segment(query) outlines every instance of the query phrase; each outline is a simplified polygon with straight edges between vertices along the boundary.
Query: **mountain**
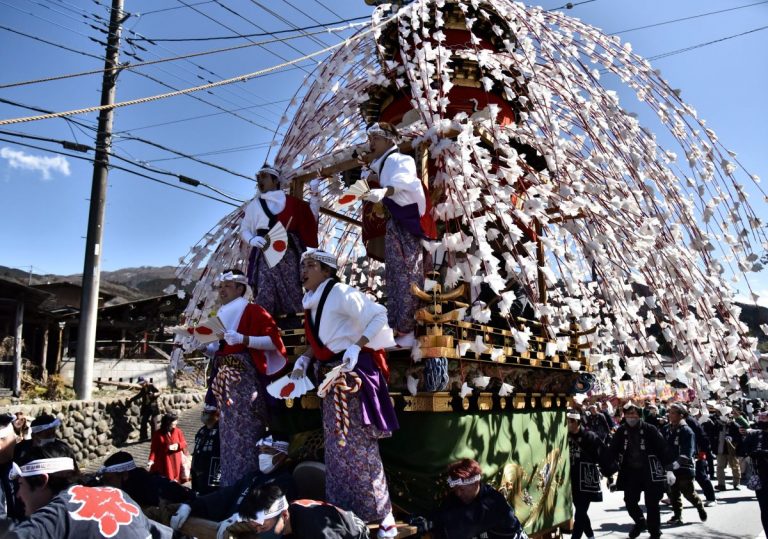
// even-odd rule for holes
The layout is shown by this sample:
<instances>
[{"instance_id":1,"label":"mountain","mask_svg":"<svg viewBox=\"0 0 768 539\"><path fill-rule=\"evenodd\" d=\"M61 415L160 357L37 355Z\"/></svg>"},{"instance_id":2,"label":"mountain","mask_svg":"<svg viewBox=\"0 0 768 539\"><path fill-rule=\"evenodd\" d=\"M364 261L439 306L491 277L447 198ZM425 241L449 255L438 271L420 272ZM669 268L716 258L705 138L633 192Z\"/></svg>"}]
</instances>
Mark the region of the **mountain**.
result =
<instances>
[{"instance_id":1,"label":"mountain","mask_svg":"<svg viewBox=\"0 0 768 539\"><path fill-rule=\"evenodd\" d=\"M164 290L171 284L179 286L179 282L175 277L175 267L171 266L155 267L143 266L134 268L125 268L113 271L102 271L100 287L102 292L116 296L107 303L110 304L117 304L165 294ZM82 274L65 275L35 274L11 267L0 266L0 278L26 285L35 285L59 282L68 282L81 285ZM187 291L191 291L191 285Z\"/></svg>"}]
</instances>

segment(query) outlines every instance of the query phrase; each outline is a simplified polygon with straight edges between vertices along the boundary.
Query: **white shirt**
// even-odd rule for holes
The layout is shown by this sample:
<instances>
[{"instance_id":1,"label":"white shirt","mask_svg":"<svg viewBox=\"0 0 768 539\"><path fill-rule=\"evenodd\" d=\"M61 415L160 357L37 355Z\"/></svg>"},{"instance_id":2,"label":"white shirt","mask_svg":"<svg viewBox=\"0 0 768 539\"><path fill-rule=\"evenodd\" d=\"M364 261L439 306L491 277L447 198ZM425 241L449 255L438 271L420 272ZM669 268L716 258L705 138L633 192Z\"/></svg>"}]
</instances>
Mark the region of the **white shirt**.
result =
<instances>
[{"instance_id":1,"label":"white shirt","mask_svg":"<svg viewBox=\"0 0 768 539\"><path fill-rule=\"evenodd\" d=\"M320 339L327 348L335 354L344 351L350 346L358 341L361 336L367 337L369 341L366 346L375 350L391 347L395 345L392 329L388 326L386 308L374 301L357 289L342 283L336 283L328 296L324 305L318 332ZM303 299L303 307L311 311L312 321L316 319L318 304L323 291L332 280L328 278L313 292L307 292Z\"/></svg>"},{"instance_id":2,"label":"white shirt","mask_svg":"<svg viewBox=\"0 0 768 539\"><path fill-rule=\"evenodd\" d=\"M424 215L426 208L426 201L422 184L416 173L416 165L414 159L408 155L400 154L394 146L370 164L370 169L378 173L381 187L393 187L396 192L389 198L399 205L403 207L416 202L420 215ZM381 167L382 161L384 165Z\"/></svg>"},{"instance_id":3,"label":"white shirt","mask_svg":"<svg viewBox=\"0 0 768 539\"><path fill-rule=\"evenodd\" d=\"M257 235L257 229L269 229L269 219L261 207L260 198L265 201L268 209L276 216L280 214L285 208L286 202L286 194L280 189L258 194L246 207L244 217L241 223L240 234L243 240L248 242Z\"/></svg>"}]
</instances>

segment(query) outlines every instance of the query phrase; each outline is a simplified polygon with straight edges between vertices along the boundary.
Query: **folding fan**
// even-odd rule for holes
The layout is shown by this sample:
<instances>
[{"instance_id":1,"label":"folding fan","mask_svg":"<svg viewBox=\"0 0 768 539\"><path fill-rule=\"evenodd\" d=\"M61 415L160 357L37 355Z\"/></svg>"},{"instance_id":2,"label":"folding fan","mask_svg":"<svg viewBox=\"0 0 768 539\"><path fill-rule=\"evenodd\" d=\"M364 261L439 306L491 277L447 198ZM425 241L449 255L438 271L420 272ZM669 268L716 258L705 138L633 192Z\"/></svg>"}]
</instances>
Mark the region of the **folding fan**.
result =
<instances>
[{"instance_id":1,"label":"folding fan","mask_svg":"<svg viewBox=\"0 0 768 539\"><path fill-rule=\"evenodd\" d=\"M342 208L347 207L362 199L370 190L367 180L358 180L348 189L341 194L337 201L337 207Z\"/></svg>"},{"instance_id":2,"label":"folding fan","mask_svg":"<svg viewBox=\"0 0 768 539\"><path fill-rule=\"evenodd\" d=\"M297 398L305 394L312 389L314 389L314 386L307 376L294 379L290 375L286 375L268 385L266 389L269 394L278 399L282 399Z\"/></svg>"},{"instance_id":3,"label":"folding fan","mask_svg":"<svg viewBox=\"0 0 768 539\"><path fill-rule=\"evenodd\" d=\"M221 339L225 331L225 329L221 321L218 317L212 317L202 322L196 326L192 327L179 326L172 328L173 333L183 336L190 335L196 338L200 343L207 344Z\"/></svg>"},{"instance_id":4,"label":"folding fan","mask_svg":"<svg viewBox=\"0 0 768 539\"><path fill-rule=\"evenodd\" d=\"M278 221L266 236L267 243L263 250L266 261L270 268L275 267L282 259L288 247L288 234L285 227Z\"/></svg>"}]
</instances>

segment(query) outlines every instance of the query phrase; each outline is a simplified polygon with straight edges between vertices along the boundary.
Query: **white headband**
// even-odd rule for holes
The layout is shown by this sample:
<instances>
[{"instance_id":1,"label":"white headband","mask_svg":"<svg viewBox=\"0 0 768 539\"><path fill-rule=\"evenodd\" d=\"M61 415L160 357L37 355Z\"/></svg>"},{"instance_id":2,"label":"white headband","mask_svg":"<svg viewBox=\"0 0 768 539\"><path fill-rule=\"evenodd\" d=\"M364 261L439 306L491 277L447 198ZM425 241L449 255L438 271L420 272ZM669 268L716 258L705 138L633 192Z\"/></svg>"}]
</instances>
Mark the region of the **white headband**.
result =
<instances>
[{"instance_id":1,"label":"white headband","mask_svg":"<svg viewBox=\"0 0 768 539\"><path fill-rule=\"evenodd\" d=\"M73 459L68 457L61 457L57 458L39 459L30 462L20 467L15 462L9 474L9 479L14 479L18 477L25 477L55 473L61 471L71 471L75 469Z\"/></svg>"},{"instance_id":2,"label":"white headband","mask_svg":"<svg viewBox=\"0 0 768 539\"><path fill-rule=\"evenodd\" d=\"M272 436L268 436L258 441L256 445L261 446L269 447L278 451L287 455L289 447L289 443L285 441L273 440Z\"/></svg>"},{"instance_id":3,"label":"white headband","mask_svg":"<svg viewBox=\"0 0 768 539\"><path fill-rule=\"evenodd\" d=\"M338 269L338 262L336 257L332 254L322 250L313 248L309 248L301 255L301 263L306 259L311 259L316 260L329 266L335 269Z\"/></svg>"},{"instance_id":4,"label":"white headband","mask_svg":"<svg viewBox=\"0 0 768 539\"><path fill-rule=\"evenodd\" d=\"M284 495L273 503L271 507L265 510L257 512L253 520L258 524L264 524L265 521L281 514L284 510L288 509L289 503Z\"/></svg>"},{"instance_id":5,"label":"white headband","mask_svg":"<svg viewBox=\"0 0 768 539\"><path fill-rule=\"evenodd\" d=\"M137 467L133 459L129 461L120 463L108 466L102 466L99 471L99 473L118 473L130 471L137 468Z\"/></svg>"},{"instance_id":6,"label":"white headband","mask_svg":"<svg viewBox=\"0 0 768 539\"><path fill-rule=\"evenodd\" d=\"M256 176L261 175L259 174L265 173L269 174L275 177L280 182L282 175L279 170L273 167L268 166L264 165L257 173Z\"/></svg>"},{"instance_id":7,"label":"white headband","mask_svg":"<svg viewBox=\"0 0 768 539\"><path fill-rule=\"evenodd\" d=\"M0 439L4 439L12 435L15 436L15 431L13 426L13 422L8 423L5 427L4 427L0 429Z\"/></svg>"},{"instance_id":8,"label":"white headband","mask_svg":"<svg viewBox=\"0 0 768 539\"><path fill-rule=\"evenodd\" d=\"M367 129L367 136L378 136L384 138L393 142L396 142L396 136L392 132L382 129L379 123L375 123Z\"/></svg>"},{"instance_id":9,"label":"white headband","mask_svg":"<svg viewBox=\"0 0 768 539\"><path fill-rule=\"evenodd\" d=\"M218 278L219 282L235 282L241 284L248 285L247 277L245 275L235 274L230 271L225 273L221 273Z\"/></svg>"},{"instance_id":10,"label":"white headband","mask_svg":"<svg viewBox=\"0 0 768 539\"><path fill-rule=\"evenodd\" d=\"M473 484L481 481L482 477L481 475L477 475L467 478L459 478L453 479L449 477L447 481L450 488L454 488L458 486L464 486Z\"/></svg>"},{"instance_id":11,"label":"white headband","mask_svg":"<svg viewBox=\"0 0 768 539\"><path fill-rule=\"evenodd\" d=\"M47 424L34 426L31 427L31 433L34 434L47 430L56 428L61 425L61 421L58 417L52 422Z\"/></svg>"},{"instance_id":12,"label":"white headband","mask_svg":"<svg viewBox=\"0 0 768 539\"><path fill-rule=\"evenodd\" d=\"M567 417L568 419L581 420L581 415L577 413L567 413Z\"/></svg>"}]
</instances>

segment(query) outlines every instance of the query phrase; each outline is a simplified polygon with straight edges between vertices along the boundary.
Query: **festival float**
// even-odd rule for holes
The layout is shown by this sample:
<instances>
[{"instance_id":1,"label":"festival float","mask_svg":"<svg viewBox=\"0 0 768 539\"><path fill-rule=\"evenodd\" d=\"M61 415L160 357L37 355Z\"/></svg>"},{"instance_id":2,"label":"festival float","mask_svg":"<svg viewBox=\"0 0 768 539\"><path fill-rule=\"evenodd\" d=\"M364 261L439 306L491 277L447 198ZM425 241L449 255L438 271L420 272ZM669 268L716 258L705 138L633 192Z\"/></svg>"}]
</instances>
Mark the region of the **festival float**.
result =
<instances>
[{"instance_id":1,"label":"festival float","mask_svg":"<svg viewBox=\"0 0 768 539\"><path fill-rule=\"evenodd\" d=\"M762 269L760 257L766 246L765 226L748 199L750 192L763 194L757 182L697 115L630 45L566 15L504 0L420 0L404 5L378 5L368 26L341 44L296 93L280 125L288 125L270 160L291 178L291 194L308 200L318 213L321 247L338 255L345 280L386 303L382 288L383 229L387 216L380 205L348 198L363 190L360 165L367 152L366 126L383 121L398 126L401 151L414 156L431 208L434 238L422 244L433 265L424 287L410 290L420 299L416 347L388 352L390 390L402 428L380 445L394 506L405 513L425 513L446 493L443 472L449 462L467 456L480 461L486 480L504 492L532 537L554 535L572 517L565 411L574 395L590 391L596 379L592 372L608 355L623 365L610 376L646 375L672 381L687 373L690 388L702 395L732 386L733 372L747 377L751 387L765 387L753 354L755 340L741 323L730 280ZM192 326L215 309L214 279L226 267L246 268L249 247L238 238L242 207L227 216L196 245L180 265L179 276L187 283L202 269L185 313ZM283 422L309 446L322 444L318 397L311 393L284 402ZM631 94L665 133L663 142L600 81ZM307 345L303 329L282 332L292 359Z\"/></svg>"}]
</instances>

